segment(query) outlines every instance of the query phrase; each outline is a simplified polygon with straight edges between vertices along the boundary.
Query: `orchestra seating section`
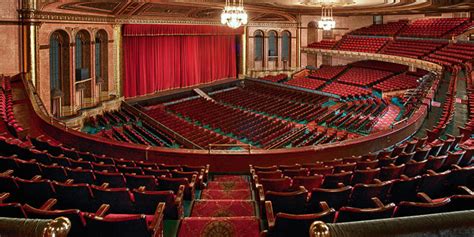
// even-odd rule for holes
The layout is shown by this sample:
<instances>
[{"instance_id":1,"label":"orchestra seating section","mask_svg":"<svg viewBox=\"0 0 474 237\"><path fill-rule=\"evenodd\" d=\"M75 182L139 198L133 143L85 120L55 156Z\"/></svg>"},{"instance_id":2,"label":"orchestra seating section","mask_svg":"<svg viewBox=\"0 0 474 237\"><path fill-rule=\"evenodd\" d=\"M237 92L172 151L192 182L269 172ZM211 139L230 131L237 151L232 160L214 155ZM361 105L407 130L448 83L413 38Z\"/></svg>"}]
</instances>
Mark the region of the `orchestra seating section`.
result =
<instances>
[{"instance_id":1,"label":"orchestra seating section","mask_svg":"<svg viewBox=\"0 0 474 237\"><path fill-rule=\"evenodd\" d=\"M398 34L403 28L407 26L408 22L407 20L399 20L401 21L393 22L389 22L386 24L374 24L370 26L361 28L354 31L349 34L355 35L359 35L380 36L394 36Z\"/></svg>"},{"instance_id":2,"label":"orchestra seating section","mask_svg":"<svg viewBox=\"0 0 474 237\"><path fill-rule=\"evenodd\" d=\"M285 80L289 77L288 76L287 74L280 74L276 75L268 75L260 78L260 79L273 82L280 82Z\"/></svg>"},{"instance_id":3,"label":"orchestra seating section","mask_svg":"<svg viewBox=\"0 0 474 237\"><path fill-rule=\"evenodd\" d=\"M298 77L286 82L285 83L285 84L293 86L315 90L320 88L321 87L326 84L326 81L317 79L302 77Z\"/></svg>"},{"instance_id":4,"label":"orchestra seating section","mask_svg":"<svg viewBox=\"0 0 474 237\"><path fill-rule=\"evenodd\" d=\"M308 77L318 79L327 80L331 80L343 72L349 67L345 66L321 66L321 68L320 68L314 72L310 73Z\"/></svg>"},{"instance_id":5,"label":"orchestra seating section","mask_svg":"<svg viewBox=\"0 0 474 237\"><path fill-rule=\"evenodd\" d=\"M391 77L392 73L386 71L374 70L375 69L361 68L355 67L353 68L352 68L347 71L337 79L338 82L342 82L348 84L360 86L369 86L374 84L386 78Z\"/></svg>"},{"instance_id":6,"label":"orchestra seating section","mask_svg":"<svg viewBox=\"0 0 474 237\"><path fill-rule=\"evenodd\" d=\"M163 132L146 122L142 120L137 116L125 109L119 109L121 110L105 113L91 118L87 121L83 131L113 140L121 142L140 144L149 146L170 147L180 147L174 140L164 132Z\"/></svg>"},{"instance_id":7,"label":"orchestra seating section","mask_svg":"<svg viewBox=\"0 0 474 237\"><path fill-rule=\"evenodd\" d=\"M355 51L360 52L375 53L379 51L384 45L388 43L390 39L388 38L378 38L364 37L347 35L342 38L338 43L336 48L339 50L348 51Z\"/></svg>"},{"instance_id":8,"label":"orchestra seating section","mask_svg":"<svg viewBox=\"0 0 474 237\"><path fill-rule=\"evenodd\" d=\"M333 94L344 98L363 97L368 96L372 94L372 91L368 89L352 85L344 84L336 82L333 82L322 89L322 92Z\"/></svg>"},{"instance_id":9,"label":"orchestra seating section","mask_svg":"<svg viewBox=\"0 0 474 237\"><path fill-rule=\"evenodd\" d=\"M418 87L419 83L419 81L418 83L419 77L411 75L407 73L403 73L392 77L374 86L373 88L382 92L388 92L393 91L404 90Z\"/></svg>"}]
</instances>

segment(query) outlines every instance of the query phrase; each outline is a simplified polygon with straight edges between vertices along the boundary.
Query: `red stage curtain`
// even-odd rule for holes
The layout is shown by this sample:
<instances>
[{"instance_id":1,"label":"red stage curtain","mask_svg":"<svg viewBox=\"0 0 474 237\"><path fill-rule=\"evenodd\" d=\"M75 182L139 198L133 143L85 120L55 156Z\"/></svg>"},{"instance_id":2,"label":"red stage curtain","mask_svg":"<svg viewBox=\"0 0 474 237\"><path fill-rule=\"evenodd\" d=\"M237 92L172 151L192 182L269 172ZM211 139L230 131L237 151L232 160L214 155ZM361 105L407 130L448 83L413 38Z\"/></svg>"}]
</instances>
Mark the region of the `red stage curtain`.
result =
<instances>
[{"instance_id":1,"label":"red stage curtain","mask_svg":"<svg viewBox=\"0 0 474 237\"><path fill-rule=\"evenodd\" d=\"M126 98L134 97L153 93L157 91L191 86L227 78L235 78L237 73L236 68L236 34L230 34L231 31L222 29L222 33L214 29L218 26L203 26L202 30L199 26L187 27L183 26L176 30L168 25L127 25L124 29L124 38L123 42L124 52L125 73L124 94ZM144 28L141 35L139 30L140 26ZM194 35L196 31L205 35ZM179 32L183 35L176 35L172 32ZM207 35L204 31L209 30Z\"/></svg>"}]
</instances>

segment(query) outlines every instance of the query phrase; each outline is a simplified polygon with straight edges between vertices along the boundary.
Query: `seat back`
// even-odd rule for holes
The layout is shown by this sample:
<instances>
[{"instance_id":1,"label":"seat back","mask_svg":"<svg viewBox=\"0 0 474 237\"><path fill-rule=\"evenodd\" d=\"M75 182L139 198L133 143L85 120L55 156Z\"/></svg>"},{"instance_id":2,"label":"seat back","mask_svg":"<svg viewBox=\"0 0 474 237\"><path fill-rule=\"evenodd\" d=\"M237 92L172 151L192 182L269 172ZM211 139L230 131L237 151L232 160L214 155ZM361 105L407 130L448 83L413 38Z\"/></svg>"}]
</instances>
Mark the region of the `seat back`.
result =
<instances>
[{"instance_id":1,"label":"seat back","mask_svg":"<svg viewBox=\"0 0 474 237\"><path fill-rule=\"evenodd\" d=\"M62 166L51 166L41 165L42 172L43 174L43 178L60 182L65 182L68 178L66 171Z\"/></svg>"},{"instance_id":2,"label":"seat back","mask_svg":"<svg viewBox=\"0 0 474 237\"><path fill-rule=\"evenodd\" d=\"M143 173L143 171L141 167L133 167L121 166L117 166L118 173L119 172L125 174L131 174L142 175Z\"/></svg>"},{"instance_id":3,"label":"seat back","mask_svg":"<svg viewBox=\"0 0 474 237\"><path fill-rule=\"evenodd\" d=\"M442 156L429 156L428 159L426 166L426 169L429 170L437 171L438 170L442 167L447 157L446 155Z\"/></svg>"},{"instance_id":4,"label":"seat back","mask_svg":"<svg viewBox=\"0 0 474 237\"><path fill-rule=\"evenodd\" d=\"M270 236L280 237L295 236L299 236L304 237L309 236L309 228L313 222L318 221L322 221L326 223L332 223L334 219L335 213L336 213L334 209L330 209L323 212L311 214L304 214L298 215L283 213L277 213L276 215L274 228L270 232Z\"/></svg>"},{"instance_id":5,"label":"seat back","mask_svg":"<svg viewBox=\"0 0 474 237\"><path fill-rule=\"evenodd\" d=\"M299 169L289 169L283 170L284 177L285 176L292 178L296 176L307 176L309 175L309 171L307 169L301 168Z\"/></svg>"},{"instance_id":6,"label":"seat back","mask_svg":"<svg viewBox=\"0 0 474 237\"><path fill-rule=\"evenodd\" d=\"M58 200L57 206L61 209L78 209L84 211L90 212L94 212L97 210L97 206L95 204L89 184L65 184L54 182L53 184L56 192L56 196Z\"/></svg>"},{"instance_id":7,"label":"seat back","mask_svg":"<svg viewBox=\"0 0 474 237\"><path fill-rule=\"evenodd\" d=\"M323 167L318 167L310 168L310 175L325 175L332 174L334 170L334 167L332 166L321 166Z\"/></svg>"},{"instance_id":8,"label":"seat back","mask_svg":"<svg viewBox=\"0 0 474 237\"><path fill-rule=\"evenodd\" d=\"M75 183L81 183L94 184L95 182L95 176L93 171L92 170L74 169L66 168L66 171L69 178L74 180Z\"/></svg>"},{"instance_id":9,"label":"seat back","mask_svg":"<svg viewBox=\"0 0 474 237\"><path fill-rule=\"evenodd\" d=\"M350 184L353 172L345 172L343 173L338 173L326 175L324 179L323 184L322 186L325 188L335 188L339 187L339 184L348 185Z\"/></svg>"},{"instance_id":10,"label":"seat back","mask_svg":"<svg viewBox=\"0 0 474 237\"><path fill-rule=\"evenodd\" d=\"M425 160L417 162L415 161L411 161L406 163L405 166L404 174L409 177L413 177L419 175L425 170L427 161L425 158Z\"/></svg>"},{"instance_id":11,"label":"seat back","mask_svg":"<svg viewBox=\"0 0 474 237\"><path fill-rule=\"evenodd\" d=\"M277 170L275 171L257 171L256 174L257 175L259 179L278 179L283 177L283 172L281 170Z\"/></svg>"},{"instance_id":12,"label":"seat back","mask_svg":"<svg viewBox=\"0 0 474 237\"><path fill-rule=\"evenodd\" d=\"M0 203L0 215L1 217L20 218L27 218L26 214L21 204L19 203Z\"/></svg>"},{"instance_id":13,"label":"seat back","mask_svg":"<svg viewBox=\"0 0 474 237\"><path fill-rule=\"evenodd\" d=\"M17 159L18 170L17 168L15 171L15 176L24 179L30 179L37 175L42 175L42 171L38 163L36 162L32 162L19 160Z\"/></svg>"},{"instance_id":14,"label":"seat back","mask_svg":"<svg viewBox=\"0 0 474 237\"><path fill-rule=\"evenodd\" d=\"M395 163L397 165L404 164L413 159L413 157L415 154L415 152L408 153L402 152L398 157Z\"/></svg>"},{"instance_id":15,"label":"seat back","mask_svg":"<svg viewBox=\"0 0 474 237\"><path fill-rule=\"evenodd\" d=\"M373 202L371 198L376 197L383 202L385 202L387 198L388 193L392 184L390 181L389 181L378 184L358 184L354 186L350 199L350 206L355 207L366 208L373 207Z\"/></svg>"},{"instance_id":16,"label":"seat back","mask_svg":"<svg viewBox=\"0 0 474 237\"><path fill-rule=\"evenodd\" d=\"M152 175L156 177L164 176L167 177L171 177L171 172L168 170L160 170L154 169L147 168L143 169L145 175Z\"/></svg>"},{"instance_id":17,"label":"seat back","mask_svg":"<svg viewBox=\"0 0 474 237\"><path fill-rule=\"evenodd\" d=\"M393 165L384 167L381 167L381 170L379 175L379 179L382 181L386 181L390 180L397 179L402 175L405 167L405 164L402 164L397 166Z\"/></svg>"},{"instance_id":18,"label":"seat back","mask_svg":"<svg viewBox=\"0 0 474 237\"><path fill-rule=\"evenodd\" d=\"M345 163L337 165L334 166L334 173L346 172L350 171L354 171L354 170L356 167L356 162L351 162L353 163Z\"/></svg>"},{"instance_id":19,"label":"seat back","mask_svg":"<svg viewBox=\"0 0 474 237\"><path fill-rule=\"evenodd\" d=\"M450 172L448 171L446 172L434 174L427 174L423 175L420 181L418 189L419 192L423 192L427 194L431 197L434 198L445 197L449 194L447 188L448 188L447 183L447 178Z\"/></svg>"},{"instance_id":20,"label":"seat back","mask_svg":"<svg viewBox=\"0 0 474 237\"><path fill-rule=\"evenodd\" d=\"M31 180L24 180L19 178L15 181L17 181L19 188L18 193L18 197L22 203L27 203L35 207L39 207L45 203L49 199L55 197L55 192L51 182L48 180L41 180L37 181Z\"/></svg>"},{"instance_id":21,"label":"seat back","mask_svg":"<svg viewBox=\"0 0 474 237\"><path fill-rule=\"evenodd\" d=\"M319 211L319 206L322 201L326 202L331 208L338 210L339 208L348 204L350 195L352 191L352 186L347 186L342 188L332 189L316 188L311 191L311 197L308 204L308 211L312 213Z\"/></svg>"},{"instance_id":22,"label":"seat back","mask_svg":"<svg viewBox=\"0 0 474 237\"><path fill-rule=\"evenodd\" d=\"M150 191L157 190L157 183L155 177L152 175L141 175L125 174L126 181L127 185L128 188L133 189L137 189L141 187L145 187L145 189Z\"/></svg>"},{"instance_id":23,"label":"seat back","mask_svg":"<svg viewBox=\"0 0 474 237\"><path fill-rule=\"evenodd\" d=\"M111 188L103 189L98 187L92 186L92 191L96 201L96 206L99 206L103 204L110 204L110 213L123 214L130 214L135 213L134 203L132 201L132 194L130 193L128 188Z\"/></svg>"},{"instance_id":24,"label":"seat back","mask_svg":"<svg viewBox=\"0 0 474 237\"><path fill-rule=\"evenodd\" d=\"M281 192L267 191L265 194L265 199L272 202L272 205L274 213L278 213L283 212L281 213L298 214L304 214L306 210L306 206L308 194L307 190L303 188L297 191L291 192Z\"/></svg>"},{"instance_id":25,"label":"seat back","mask_svg":"<svg viewBox=\"0 0 474 237\"><path fill-rule=\"evenodd\" d=\"M126 183L125 178L122 173L113 173L101 172L95 171L97 172L94 172L96 178L95 182L97 185L101 185L104 183L108 183L110 188L115 188L126 187Z\"/></svg>"},{"instance_id":26,"label":"seat back","mask_svg":"<svg viewBox=\"0 0 474 237\"><path fill-rule=\"evenodd\" d=\"M361 183L362 184L369 184L373 182L375 178L378 178L380 172L380 168L375 168L377 169L356 170L354 172L351 183L353 185Z\"/></svg>"},{"instance_id":27,"label":"seat back","mask_svg":"<svg viewBox=\"0 0 474 237\"><path fill-rule=\"evenodd\" d=\"M157 206L160 202L165 202L164 219L180 219L180 207L175 204L175 197L173 191L145 191L133 190L133 194L135 199L135 205L137 213L140 213L148 215L152 215L155 213Z\"/></svg>"},{"instance_id":28,"label":"seat back","mask_svg":"<svg viewBox=\"0 0 474 237\"><path fill-rule=\"evenodd\" d=\"M311 176L295 176L293 179L293 184L292 182L293 189L296 189L296 187L302 186L306 188L307 190L311 190L315 188L320 188L322 184L324 177L325 176L319 175L315 175Z\"/></svg>"},{"instance_id":29,"label":"seat back","mask_svg":"<svg viewBox=\"0 0 474 237\"><path fill-rule=\"evenodd\" d=\"M262 185L264 190L264 191L268 191L283 192L287 191L291 189L291 184L292 180L288 177L283 177L285 178L271 179L267 179L263 178L258 180L258 183Z\"/></svg>"},{"instance_id":30,"label":"seat back","mask_svg":"<svg viewBox=\"0 0 474 237\"><path fill-rule=\"evenodd\" d=\"M407 179L401 179L395 180L392 184L392 186L390 192L390 200L395 203L398 203L402 201L412 201L417 200L416 193L417 195L417 188L420 181L421 177L417 176L419 177L415 177Z\"/></svg>"}]
</instances>

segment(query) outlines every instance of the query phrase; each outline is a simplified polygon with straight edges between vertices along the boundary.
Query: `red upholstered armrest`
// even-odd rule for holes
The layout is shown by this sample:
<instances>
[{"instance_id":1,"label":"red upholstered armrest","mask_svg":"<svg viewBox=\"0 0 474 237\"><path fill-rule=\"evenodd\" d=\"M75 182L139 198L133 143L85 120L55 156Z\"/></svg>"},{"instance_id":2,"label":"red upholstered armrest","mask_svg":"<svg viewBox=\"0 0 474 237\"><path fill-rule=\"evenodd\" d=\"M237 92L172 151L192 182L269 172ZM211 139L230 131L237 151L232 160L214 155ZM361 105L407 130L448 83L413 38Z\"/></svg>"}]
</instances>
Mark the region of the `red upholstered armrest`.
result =
<instances>
[{"instance_id":1,"label":"red upholstered armrest","mask_svg":"<svg viewBox=\"0 0 474 237\"><path fill-rule=\"evenodd\" d=\"M374 197L370 199L374 202L375 206L375 207L379 208L383 208L384 206L384 205L379 198L375 197Z\"/></svg>"},{"instance_id":2,"label":"red upholstered armrest","mask_svg":"<svg viewBox=\"0 0 474 237\"><path fill-rule=\"evenodd\" d=\"M417 192L417 197L424 201L424 202L429 203L433 203L433 201L427 194L423 192L419 192L418 194Z\"/></svg>"},{"instance_id":3,"label":"red upholstered armrest","mask_svg":"<svg viewBox=\"0 0 474 237\"><path fill-rule=\"evenodd\" d=\"M268 228L271 229L275 226L275 217L274 215L271 201L265 201L265 208L266 216L268 224Z\"/></svg>"},{"instance_id":4,"label":"red upholstered armrest","mask_svg":"<svg viewBox=\"0 0 474 237\"><path fill-rule=\"evenodd\" d=\"M163 236L163 228L164 212L165 204L164 202L160 202L157 206L153 219L153 220L149 226L148 227L151 232L153 237L159 237Z\"/></svg>"},{"instance_id":5,"label":"red upholstered armrest","mask_svg":"<svg viewBox=\"0 0 474 237\"><path fill-rule=\"evenodd\" d=\"M175 204L178 209L178 213L179 217L182 217L184 214L184 209L183 205L184 195L185 186L180 184L178 192L175 197Z\"/></svg>"},{"instance_id":6,"label":"red upholstered armrest","mask_svg":"<svg viewBox=\"0 0 474 237\"><path fill-rule=\"evenodd\" d=\"M331 209L327 203L328 202L322 201L320 203L321 212L325 212L330 210Z\"/></svg>"},{"instance_id":7,"label":"red upholstered armrest","mask_svg":"<svg viewBox=\"0 0 474 237\"><path fill-rule=\"evenodd\" d=\"M37 175L35 176L30 180L34 181L38 181L42 179L42 176L41 175Z\"/></svg>"},{"instance_id":8,"label":"red upholstered armrest","mask_svg":"<svg viewBox=\"0 0 474 237\"><path fill-rule=\"evenodd\" d=\"M10 193L1 193L0 196L0 204L4 202L10 195Z\"/></svg>"},{"instance_id":9,"label":"red upholstered armrest","mask_svg":"<svg viewBox=\"0 0 474 237\"><path fill-rule=\"evenodd\" d=\"M189 186L191 190L191 200L194 200L195 198L195 192L197 180L197 175L193 175L190 183Z\"/></svg>"},{"instance_id":10,"label":"red upholstered armrest","mask_svg":"<svg viewBox=\"0 0 474 237\"><path fill-rule=\"evenodd\" d=\"M263 188L264 187L260 184L257 184L256 187L257 189L258 199L262 204L265 200L265 194Z\"/></svg>"}]
</instances>

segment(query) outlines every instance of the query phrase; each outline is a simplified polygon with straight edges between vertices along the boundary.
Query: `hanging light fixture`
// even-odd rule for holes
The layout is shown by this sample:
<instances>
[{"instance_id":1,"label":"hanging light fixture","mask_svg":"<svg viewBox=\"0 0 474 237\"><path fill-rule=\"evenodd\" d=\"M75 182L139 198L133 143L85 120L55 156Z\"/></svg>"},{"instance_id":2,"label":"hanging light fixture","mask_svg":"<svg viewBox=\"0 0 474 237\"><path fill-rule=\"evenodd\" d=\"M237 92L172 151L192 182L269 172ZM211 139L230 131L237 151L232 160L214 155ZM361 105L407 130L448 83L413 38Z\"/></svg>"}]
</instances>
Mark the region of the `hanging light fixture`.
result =
<instances>
[{"instance_id":1,"label":"hanging light fixture","mask_svg":"<svg viewBox=\"0 0 474 237\"><path fill-rule=\"evenodd\" d=\"M303 0L302 4L309 5L316 5L321 7L322 11L321 15L321 19L318 22L318 27L323 29L324 31L328 31L334 29L336 26L336 22L333 18L333 8L336 6L344 6L352 4L354 4L354 0Z\"/></svg>"},{"instance_id":2,"label":"hanging light fixture","mask_svg":"<svg viewBox=\"0 0 474 237\"><path fill-rule=\"evenodd\" d=\"M234 29L238 28L243 25L246 25L248 22L248 16L244 9L243 4L243 0L226 0L226 2L225 6L221 15L221 23L230 27Z\"/></svg>"}]
</instances>

